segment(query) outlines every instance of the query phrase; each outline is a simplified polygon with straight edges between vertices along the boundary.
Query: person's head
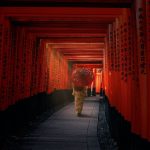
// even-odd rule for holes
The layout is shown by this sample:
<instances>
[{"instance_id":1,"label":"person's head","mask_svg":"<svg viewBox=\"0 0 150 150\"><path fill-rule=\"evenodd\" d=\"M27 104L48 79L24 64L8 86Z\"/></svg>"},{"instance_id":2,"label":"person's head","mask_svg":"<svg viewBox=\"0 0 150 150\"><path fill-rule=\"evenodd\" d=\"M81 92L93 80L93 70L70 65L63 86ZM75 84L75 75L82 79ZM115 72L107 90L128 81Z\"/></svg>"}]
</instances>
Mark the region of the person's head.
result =
<instances>
[{"instance_id":1,"label":"person's head","mask_svg":"<svg viewBox=\"0 0 150 150\"><path fill-rule=\"evenodd\" d=\"M77 91L81 91L84 90L84 87L80 87L76 86L73 88Z\"/></svg>"}]
</instances>

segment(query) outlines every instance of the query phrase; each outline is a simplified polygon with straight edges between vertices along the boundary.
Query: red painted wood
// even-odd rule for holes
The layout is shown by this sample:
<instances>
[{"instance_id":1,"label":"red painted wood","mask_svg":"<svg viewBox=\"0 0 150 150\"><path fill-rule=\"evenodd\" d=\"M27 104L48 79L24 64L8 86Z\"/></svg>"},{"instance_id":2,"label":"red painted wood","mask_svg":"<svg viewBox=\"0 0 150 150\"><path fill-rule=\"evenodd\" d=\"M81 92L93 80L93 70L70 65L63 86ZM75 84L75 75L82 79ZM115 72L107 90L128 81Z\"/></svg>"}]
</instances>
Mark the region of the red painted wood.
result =
<instances>
[{"instance_id":1,"label":"red painted wood","mask_svg":"<svg viewBox=\"0 0 150 150\"><path fill-rule=\"evenodd\" d=\"M146 0L146 22L147 32L146 32L147 34L146 38L147 38L146 44L147 52L147 69L148 67L147 72L147 86L148 96L147 94L148 98L148 103L147 107L148 107L150 106L150 100L149 102L150 96L150 66L149 68L150 64L150 50L149 52L150 46L150 0ZM147 117L148 121L148 128L150 125L150 114L149 116L150 112L150 109L148 108L148 119ZM148 130L148 138L150 142L150 130Z\"/></svg>"},{"instance_id":2,"label":"red painted wood","mask_svg":"<svg viewBox=\"0 0 150 150\"><path fill-rule=\"evenodd\" d=\"M43 92L50 93L56 89L65 89L69 87L68 62L79 62L83 65L76 64L77 66L88 65L88 67L100 66L93 64L86 64L86 62L104 62L104 76L104 85L107 95L109 96L111 105L116 107L116 108L123 116L127 120L131 122L132 133L133 132L145 138L150 140L150 121L149 100L150 96L149 92L150 86L150 70L149 37L149 0L135 0L135 6L129 10L118 8L104 8L56 7L41 7L37 8L33 7L2 7L0 11L0 41L0 74L2 74L0 77L0 110L4 110L18 101L36 94ZM118 2L117 0L113 1L109 0L109 2L114 3ZM119 3L123 3L126 1L119 1Z\"/></svg>"},{"instance_id":3,"label":"red painted wood","mask_svg":"<svg viewBox=\"0 0 150 150\"><path fill-rule=\"evenodd\" d=\"M137 34L138 52L138 59L139 67L138 65L139 71L139 85L140 91L139 96L140 100L141 114L140 112L141 126L141 134L143 138L147 138L148 125L147 114L148 116L148 111L147 104L148 106L147 99L147 66L147 57L146 40L146 32L145 28L146 24L146 9L145 2L147 1L143 0L145 1L136 1L136 12Z\"/></svg>"},{"instance_id":4,"label":"red painted wood","mask_svg":"<svg viewBox=\"0 0 150 150\"><path fill-rule=\"evenodd\" d=\"M2 55L1 60L1 80L0 84L1 90L0 96L1 95L0 105L0 109L3 110L7 108L7 107L10 103L9 99L8 101L9 95L9 91L11 75L10 70L10 63L11 59L9 58L11 58L10 53L10 25L7 19L2 18L2 20L1 20L3 25L1 29L2 36L1 45L1 57Z\"/></svg>"},{"instance_id":5,"label":"red painted wood","mask_svg":"<svg viewBox=\"0 0 150 150\"><path fill-rule=\"evenodd\" d=\"M120 8L84 8L76 7L78 8L70 7L37 7L2 7L1 10L1 14L5 15L14 16L23 16L21 15L26 14L22 17L26 16L43 17L43 16L46 17L50 15L51 16L59 15L63 16L67 15L71 16L78 15L93 15L94 18L94 14L97 19L97 15L108 15L113 16L113 18L117 16L115 15L120 15L122 13L122 9Z\"/></svg>"}]
</instances>

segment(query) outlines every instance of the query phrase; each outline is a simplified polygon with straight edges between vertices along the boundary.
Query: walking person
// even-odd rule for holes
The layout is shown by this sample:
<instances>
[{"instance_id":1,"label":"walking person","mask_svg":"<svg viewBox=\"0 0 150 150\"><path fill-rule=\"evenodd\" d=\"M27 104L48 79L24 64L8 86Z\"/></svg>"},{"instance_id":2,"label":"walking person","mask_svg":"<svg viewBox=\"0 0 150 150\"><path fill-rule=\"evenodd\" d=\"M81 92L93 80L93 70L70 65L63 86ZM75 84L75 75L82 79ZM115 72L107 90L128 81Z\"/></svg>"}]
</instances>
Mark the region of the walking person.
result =
<instances>
[{"instance_id":1,"label":"walking person","mask_svg":"<svg viewBox=\"0 0 150 150\"><path fill-rule=\"evenodd\" d=\"M87 88L92 82L94 78L92 70L90 70L86 68L77 68L73 70L71 79L72 79L73 88L73 92L72 95L74 95L75 103L75 111L78 117L79 115L80 117L83 108L83 104L85 96L87 96Z\"/></svg>"},{"instance_id":2,"label":"walking person","mask_svg":"<svg viewBox=\"0 0 150 150\"><path fill-rule=\"evenodd\" d=\"M74 96L75 102L74 100L75 107L75 111L77 115L77 116L81 116L82 111L83 107L84 99L86 95L87 97L87 91L86 87L79 87L73 86L73 91L72 95Z\"/></svg>"}]
</instances>

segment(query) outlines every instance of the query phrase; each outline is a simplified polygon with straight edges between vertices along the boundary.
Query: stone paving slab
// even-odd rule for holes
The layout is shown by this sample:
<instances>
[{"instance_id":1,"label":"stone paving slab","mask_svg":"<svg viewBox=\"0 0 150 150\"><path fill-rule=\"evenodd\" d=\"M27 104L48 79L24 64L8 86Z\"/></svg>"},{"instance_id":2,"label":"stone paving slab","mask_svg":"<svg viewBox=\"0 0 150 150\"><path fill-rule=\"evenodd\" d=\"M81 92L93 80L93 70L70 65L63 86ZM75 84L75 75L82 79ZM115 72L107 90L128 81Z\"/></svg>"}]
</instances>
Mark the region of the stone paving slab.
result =
<instances>
[{"instance_id":1,"label":"stone paving slab","mask_svg":"<svg viewBox=\"0 0 150 150\"><path fill-rule=\"evenodd\" d=\"M72 103L64 107L55 113L46 120L37 125L35 129L31 132L20 138L19 138L18 142L21 145L17 144L16 150L100 150L99 144L97 136L97 125L98 121L99 103L99 97L87 97L84 102L83 111L81 117L77 117L74 111L74 103Z\"/></svg>"},{"instance_id":2,"label":"stone paving slab","mask_svg":"<svg viewBox=\"0 0 150 150\"><path fill-rule=\"evenodd\" d=\"M22 150L86 150L87 148L87 144L85 143L70 143L58 142L60 143L56 142L50 142L46 143L47 142L43 143L32 143L32 145L27 145L22 147Z\"/></svg>"}]
</instances>

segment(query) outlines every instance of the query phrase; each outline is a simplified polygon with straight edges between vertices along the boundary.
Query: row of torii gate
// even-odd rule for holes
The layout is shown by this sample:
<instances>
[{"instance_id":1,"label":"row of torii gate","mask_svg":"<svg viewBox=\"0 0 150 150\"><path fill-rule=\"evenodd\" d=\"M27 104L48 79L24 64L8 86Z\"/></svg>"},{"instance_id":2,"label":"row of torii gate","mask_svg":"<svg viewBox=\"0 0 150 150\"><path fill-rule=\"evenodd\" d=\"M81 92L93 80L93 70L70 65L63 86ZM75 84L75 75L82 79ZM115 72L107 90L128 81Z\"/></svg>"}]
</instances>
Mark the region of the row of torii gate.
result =
<instances>
[{"instance_id":1,"label":"row of torii gate","mask_svg":"<svg viewBox=\"0 0 150 150\"><path fill-rule=\"evenodd\" d=\"M23 99L37 94L43 92L52 93L56 89L61 90L71 88L71 83L69 82L72 65L81 64L98 64L100 69L103 67L103 73L97 72L97 80L95 83L97 93L100 87L101 78L103 78L103 87L110 101L111 105L115 107L122 115L127 120L131 123L132 132L133 132L150 141L150 131L149 127L150 123L149 99L150 79L150 60L149 46L150 28L149 20L150 14L150 4L149 0L136 0L133 2L130 0L116 1L118 0L92 1L88 0L87 2L77 1L65 1L61 2L58 0L51 2L47 0L37 2L25 0L24 2L17 0L2 0L0 3L0 72L0 110L4 111L10 106Z\"/></svg>"}]
</instances>

